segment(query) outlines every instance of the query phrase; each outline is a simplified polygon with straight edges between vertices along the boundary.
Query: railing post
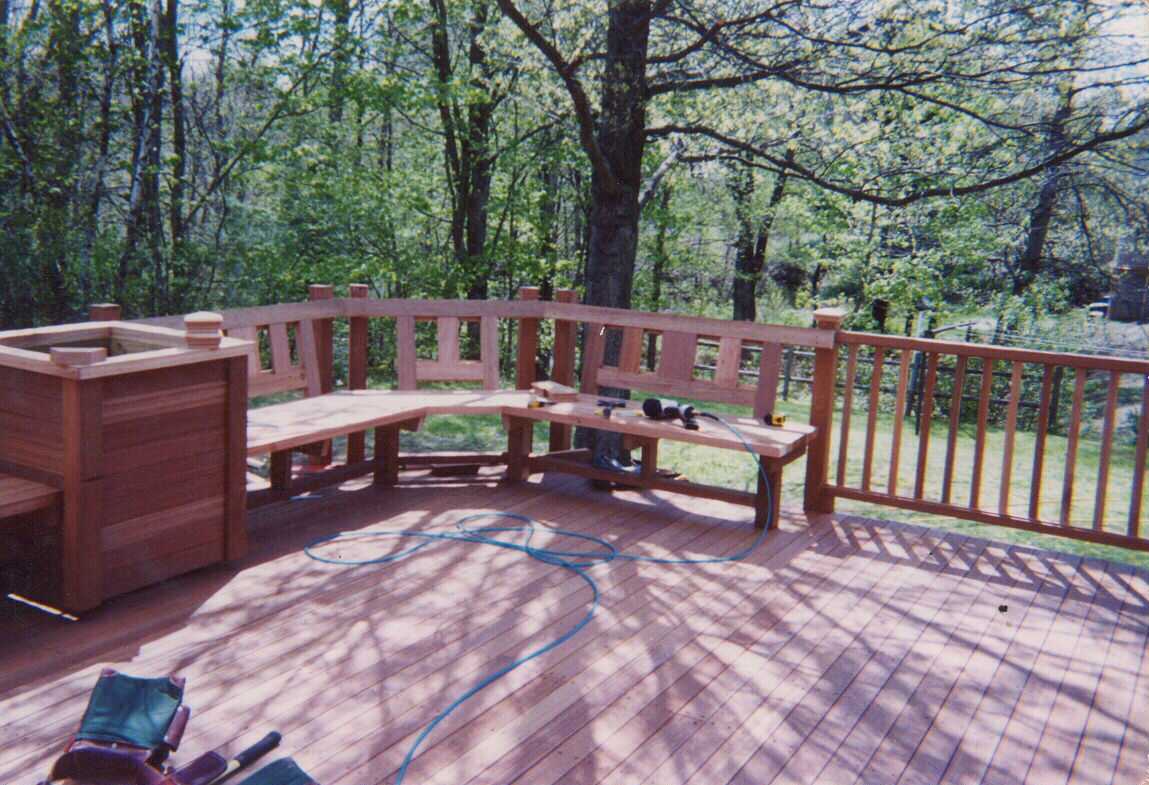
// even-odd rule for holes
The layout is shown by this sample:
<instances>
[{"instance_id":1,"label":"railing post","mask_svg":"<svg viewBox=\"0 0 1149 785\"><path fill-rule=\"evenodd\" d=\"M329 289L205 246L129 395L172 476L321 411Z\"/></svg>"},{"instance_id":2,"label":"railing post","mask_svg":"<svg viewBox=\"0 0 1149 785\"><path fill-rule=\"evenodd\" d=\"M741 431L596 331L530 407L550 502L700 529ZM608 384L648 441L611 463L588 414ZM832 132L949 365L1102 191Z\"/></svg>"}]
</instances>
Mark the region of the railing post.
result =
<instances>
[{"instance_id":1,"label":"railing post","mask_svg":"<svg viewBox=\"0 0 1149 785\"><path fill-rule=\"evenodd\" d=\"M89 305L89 321L117 321L122 319L122 310L120 304L108 303L98 303Z\"/></svg>"},{"instance_id":2,"label":"railing post","mask_svg":"<svg viewBox=\"0 0 1149 785\"><path fill-rule=\"evenodd\" d=\"M536 379L536 373L539 339L539 319L533 318L521 318L519 322L516 361L516 389L529 389L531 385ZM537 301L540 297L540 289L536 287L524 287L519 288L519 299L523 301Z\"/></svg>"},{"instance_id":3,"label":"railing post","mask_svg":"<svg viewBox=\"0 0 1149 785\"><path fill-rule=\"evenodd\" d=\"M329 318L314 320L316 351L316 355L319 368L320 391L324 394L332 392L334 384L333 353L333 320ZM330 464L332 457L332 442L328 440L320 443L318 452L309 456L307 462L310 467L321 467ZM313 284L308 287L309 300L314 301L333 299L334 293L332 284Z\"/></svg>"},{"instance_id":4,"label":"railing post","mask_svg":"<svg viewBox=\"0 0 1149 785\"><path fill-rule=\"evenodd\" d=\"M834 497L825 490L828 477L830 435L835 394L837 359L836 333L840 328L845 315L843 310L835 308L817 309L814 315L817 328L834 332L835 344L827 348L817 348L815 352L810 420L810 424L816 428L816 433L809 445L807 455L804 502L804 508L807 513L828 513L834 510Z\"/></svg>"},{"instance_id":5,"label":"railing post","mask_svg":"<svg viewBox=\"0 0 1149 785\"><path fill-rule=\"evenodd\" d=\"M366 389L367 385L368 350L368 318L354 316L349 318L348 351L348 389ZM363 461L365 457L365 432L349 434L347 444L347 461L349 465ZM365 284L350 284L348 293L352 299L366 299L369 294L369 287Z\"/></svg>"},{"instance_id":6,"label":"railing post","mask_svg":"<svg viewBox=\"0 0 1149 785\"><path fill-rule=\"evenodd\" d=\"M569 386L573 386L575 366L576 326L574 321L556 319L554 326L554 341L551 380ZM550 426L549 448L552 452L570 449L572 440L571 427L553 422ZM571 289L557 289L554 294L554 300L559 303L575 303L577 293Z\"/></svg>"}]
</instances>

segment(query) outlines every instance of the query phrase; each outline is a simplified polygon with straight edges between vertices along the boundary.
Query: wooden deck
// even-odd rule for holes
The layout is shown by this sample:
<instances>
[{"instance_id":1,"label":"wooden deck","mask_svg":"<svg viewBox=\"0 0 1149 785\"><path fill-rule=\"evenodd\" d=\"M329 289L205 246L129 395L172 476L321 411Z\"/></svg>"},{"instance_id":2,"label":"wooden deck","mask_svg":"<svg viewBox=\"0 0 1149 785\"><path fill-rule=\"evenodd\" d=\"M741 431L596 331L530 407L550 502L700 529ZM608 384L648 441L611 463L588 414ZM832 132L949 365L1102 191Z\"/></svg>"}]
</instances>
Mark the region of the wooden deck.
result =
<instances>
[{"instance_id":1,"label":"wooden deck","mask_svg":"<svg viewBox=\"0 0 1149 785\"><path fill-rule=\"evenodd\" d=\"M655 784L908 783L1136 783L1144 771L1148 751L1149 574L1125 566L1070 558L921 528L843 517L812 522L794 516L744 563L685 567L622 563L593 568L604 594L596 620L572 641L489 687L439 728L408 774L409 783ZM507 551L438 544L393 567L336 568L308 560L299 548L317 536L345 529L449 526L465 510L509 509L539 517L548 524L608 537L632 552L700 557L735 552L754 536L746 509L663 494L593 494L581 478L538 476L517 487L477 481L343 489L261 510L253 516L253 548L239 571L212 567L112 601L76 625L22 613L0 625L0 783L34 783L77 722L100 667L111 664L136 674L185 674L193 716L179 759L216 746L235 750L273 728L285 733L282 748L326 785L389 783L415 733L476 678L563 630L585 613L590 593L578 577Z\"/></svg>"}]
</instances>

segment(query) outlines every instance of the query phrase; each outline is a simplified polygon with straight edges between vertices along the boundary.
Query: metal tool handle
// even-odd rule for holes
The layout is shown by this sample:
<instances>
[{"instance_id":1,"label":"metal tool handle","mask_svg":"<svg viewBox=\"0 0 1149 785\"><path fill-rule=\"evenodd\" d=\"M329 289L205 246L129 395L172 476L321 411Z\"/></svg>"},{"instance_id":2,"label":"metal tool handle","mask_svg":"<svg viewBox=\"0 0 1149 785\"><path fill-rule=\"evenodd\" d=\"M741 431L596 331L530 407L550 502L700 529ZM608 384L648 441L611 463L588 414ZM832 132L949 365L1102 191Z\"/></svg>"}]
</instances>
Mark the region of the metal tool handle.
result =
<instances>
[{"instance_id":1,"label":"metal tool handle","mask_svg":"<svg viewBox=\"0 0 1149 785\"><path fill-rule=\"evenodd\" d=\"M282 737L279 732L273 731L267 734L263 739L234 756L234 761L238 764L237 769L245 767L277 747L281 741Z\"/></svg>"}]
</instances>

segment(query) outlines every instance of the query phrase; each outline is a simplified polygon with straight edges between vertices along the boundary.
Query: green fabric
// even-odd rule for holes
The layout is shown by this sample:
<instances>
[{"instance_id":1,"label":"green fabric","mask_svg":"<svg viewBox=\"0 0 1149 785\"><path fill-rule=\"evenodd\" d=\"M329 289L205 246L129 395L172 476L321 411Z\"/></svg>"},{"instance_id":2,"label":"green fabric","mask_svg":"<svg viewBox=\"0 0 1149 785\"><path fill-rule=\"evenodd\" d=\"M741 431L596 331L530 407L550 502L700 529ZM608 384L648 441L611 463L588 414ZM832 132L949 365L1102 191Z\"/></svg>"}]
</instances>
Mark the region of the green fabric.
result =
<instances>
[{"instance_id":1,"label":"green fabric","mask_svg":"<svg viewBox=\"0 0 1149 785\"><path fill-rule=\"evenodd\" d=\"M282 758L264 767L242 781L241 785L311 785L315 781L290 758Z\"/></svg>"},{"instance_id":2,"label":"green fabric","mask_svg":"<svg viewBox=\"0 0 1149 785\"><path fill-rule=\"evenodd\" d=\"M76 738L85 740L124 743L150 749L161 744L182 699L182 689L173 684L169 678L138 678L122 674L116 674L109 676L101 676L91 696Z\"/></svg>"}]
</instances>

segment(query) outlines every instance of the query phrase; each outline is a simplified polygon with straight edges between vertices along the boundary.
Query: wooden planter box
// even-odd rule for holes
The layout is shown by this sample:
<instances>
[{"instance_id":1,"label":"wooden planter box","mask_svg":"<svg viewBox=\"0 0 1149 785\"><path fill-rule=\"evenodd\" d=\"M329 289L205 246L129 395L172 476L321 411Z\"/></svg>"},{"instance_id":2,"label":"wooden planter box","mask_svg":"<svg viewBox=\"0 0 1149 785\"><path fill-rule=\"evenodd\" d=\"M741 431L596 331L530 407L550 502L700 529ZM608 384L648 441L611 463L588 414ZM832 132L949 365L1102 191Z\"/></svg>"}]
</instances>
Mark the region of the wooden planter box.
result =
<instances>
[{"instance_id":1,"label":"wooden planter box","mask_svg":"<svg viewBox=\"0 0 1149 785\"><path fill-rule=\"evenodd\" d=\"M60 585L56 601L70 610L87 610L105 599L202 566L242 556L246 547L245 514L246 341L175 330L113 322L98 322L0 333L0 470L60 487L63 499L58 533Z\"/></svg>"}]
</instances>

